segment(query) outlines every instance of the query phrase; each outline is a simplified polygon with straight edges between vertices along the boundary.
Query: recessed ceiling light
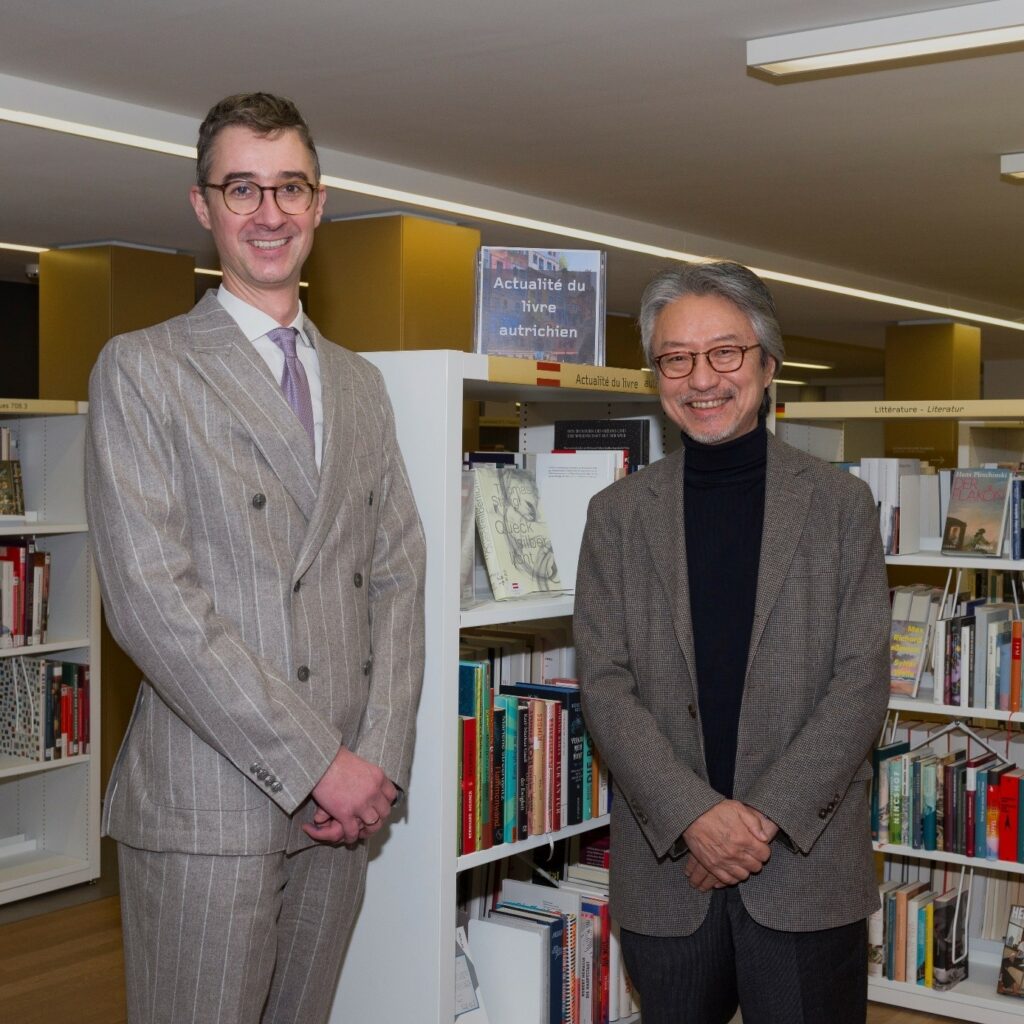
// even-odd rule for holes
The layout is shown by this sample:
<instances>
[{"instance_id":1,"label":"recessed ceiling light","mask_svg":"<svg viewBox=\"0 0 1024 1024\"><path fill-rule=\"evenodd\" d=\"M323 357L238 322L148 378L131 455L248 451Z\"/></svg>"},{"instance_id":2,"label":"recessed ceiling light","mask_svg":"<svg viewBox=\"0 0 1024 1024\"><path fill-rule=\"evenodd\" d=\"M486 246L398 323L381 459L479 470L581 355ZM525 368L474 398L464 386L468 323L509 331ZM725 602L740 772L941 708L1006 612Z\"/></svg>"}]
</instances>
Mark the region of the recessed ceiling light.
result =
<instances>
[{"instance_id":1,"label":"recessed ceiling light","mask_svg":"<svg viewBox=\"0 0 1024 1024\"><path fill-rule=\"evenodd\" d=\"M18 252L23 252L35 254L46 252L47 248L20 244L10 243L0 243L0 249Z\"/></svg>"},{"instance_id":2,"label":"recessed ceiling light","mask_svg":"<svg viewBox=\"0 0 1024 1024\"><path fill-rule=\"evenodd\" d=\"M808 383L806 381L775 378L773 382L776 384L785 385L804 386Z\"/></svg>"},{"instance_id":3,"label":"recessed ceiling light","mask_svg":"<svg viewBox=\"0 0 1024 1024\"><path fill-rule=\"evenodd\" d=\"M1024 41L1024 11L1019 0L992 0L985 2L754 39L747 42L747 66L774 76L781 76L1000 46Z\"/></svg>"}]
</instances>

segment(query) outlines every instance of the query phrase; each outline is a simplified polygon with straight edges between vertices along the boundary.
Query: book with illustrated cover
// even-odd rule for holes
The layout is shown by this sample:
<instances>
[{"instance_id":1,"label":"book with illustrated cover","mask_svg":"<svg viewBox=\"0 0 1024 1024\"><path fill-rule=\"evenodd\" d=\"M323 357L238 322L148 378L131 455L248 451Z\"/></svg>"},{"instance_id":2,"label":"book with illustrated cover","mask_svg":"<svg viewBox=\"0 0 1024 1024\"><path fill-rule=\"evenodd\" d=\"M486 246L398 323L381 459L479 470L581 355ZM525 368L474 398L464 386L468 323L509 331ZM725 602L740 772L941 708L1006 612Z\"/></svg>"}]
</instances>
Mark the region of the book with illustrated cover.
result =
<instances>
[{"instance_id":1,"label":"book with illustrated cover","mask_svg":"<svg viewBox=\"0 0 1024 1024\"><path fill-rule=\"evenodd\" d=\"M9 516L23 516L25 512L20 461L7 459L0 461L0 515Z\"/></svg>"},{"instance_id":2,"label":"book with illustrated cover","mask_svg":"<svg viewBox=\"0 0 1024 1024\"><path fill-rule=\"evenodd\" d=\"M962 893L955 889L948 890L932 902L933 912L934 989L941 991L950 989L968 977L967 934L966 924L967 916L968 886L965 881Z\"/></svg>"},{"instance_id":3,"label":"book with illustrated cover","mask_svg":"<svg viewBox=\"0 0 1024 1024\"><path fill-rule=\"evenodd\" d=\"M997 993L1024 999L1024 906L1014 904L1010 910L997 985Z\"/></svg>"},{"instance_id":4,"label":"book with illustrated cover","mask_svg":"<svg viewBox=\"0 0 1024 1024\"><path fill-rule=\"evenodd\" d=\"M1011 488L1011 471L1004 469L956 469L953 475L951 491L942 540L942 553L947 554L960 554L997 557L1001 554Z\"/></svg>"},{"instance_id":5,"label":"book with illustrated cover","mask_svg":"<svg viewBox=\"0 0 1024 1024\"><path fill-rule=\"evenodd\" d=\"M475 351L485 354L594 365L605 365L605 254L598 250L507 248L481 247L478 258Z\"/></svg>"},{"instance_id":6,"label":"book with illustrated cover","mask_svg":"<svg viewBox=\"0 0 1024 1024\"><path fill-rule=\"evenodd\" d=\"M495 600L500 600L562 589L552 545L551 533L544 517L535 477L528 471L512 467L496 466L479 466L473 470L475 477L475 519Z\"/></svg>"}]
</instances>

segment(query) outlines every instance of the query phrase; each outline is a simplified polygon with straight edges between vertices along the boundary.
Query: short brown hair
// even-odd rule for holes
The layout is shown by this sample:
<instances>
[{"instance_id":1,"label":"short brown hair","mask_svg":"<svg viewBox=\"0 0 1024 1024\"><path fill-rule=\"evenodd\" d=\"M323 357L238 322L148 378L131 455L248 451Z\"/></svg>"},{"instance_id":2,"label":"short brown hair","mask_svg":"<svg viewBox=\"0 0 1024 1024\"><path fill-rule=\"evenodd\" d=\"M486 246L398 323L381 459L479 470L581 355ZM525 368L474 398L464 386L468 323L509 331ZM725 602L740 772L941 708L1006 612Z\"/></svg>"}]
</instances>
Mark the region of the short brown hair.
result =
<instances>
[{"instance_id":1,"label":"short brown hair","mask_svg":"<svg viewBox=\"0 0 1024 1024\"><path fill-rule=\"evenodd\" d=\"M200 126L197 148L196 180L200 188L207 183L211 164L213 143L217 135L228 126L243 126L260 135L267 136L288 130L296 130L312 156L316 182L320 182L320 167L317 152L309 127L293 102L289 99L266 93L259 92L229 96L213 106Z\"/></svg>"}]
</instances>

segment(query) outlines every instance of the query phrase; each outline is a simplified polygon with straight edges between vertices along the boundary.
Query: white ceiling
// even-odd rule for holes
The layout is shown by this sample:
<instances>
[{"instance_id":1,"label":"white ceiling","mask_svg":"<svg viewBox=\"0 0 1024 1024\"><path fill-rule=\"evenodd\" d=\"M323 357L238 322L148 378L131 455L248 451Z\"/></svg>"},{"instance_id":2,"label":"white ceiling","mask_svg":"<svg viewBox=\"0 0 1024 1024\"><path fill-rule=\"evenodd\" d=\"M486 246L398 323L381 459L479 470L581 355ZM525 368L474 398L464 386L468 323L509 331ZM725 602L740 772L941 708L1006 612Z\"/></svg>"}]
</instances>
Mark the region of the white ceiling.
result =
<instances>
[{"instance_id":1,"label":"white ceiling","mask_svg":"<svg viewBox=\"0 0 1024 1024\"><path fill-rule=\"evenodd\" d=\"M406 188L473 201L709 255L720 255L1017 319L1024 317L1023 189L999 179L999 153L1024 150L1024 50L771 85L745 72L746 38L929 9L944 1L910 3L893 0L586 0L290 0L160 0L5 0L0 50L0 105L88 120L190 144L206 108L226 93L262 89L294 97L310 122L330 173L391 179ZM185 199L193 168L178 159L0 122L0 241L53 245L112 238L194 251L202 264L213 265L213 254ZM787 331L877 346L886 321L921 316L908 311L781 286L775 289ZM609 308L635 314L640 289L658 261L614 252L609 259ZM1024 355L1024 334L985 328L986 356ZM394 204L332 191L328 214L392 209ZM487 242L540 243L528 233L484 225ZM27 257L0 258L0 276L17 278Z\"/></svg>"}]
</instances>

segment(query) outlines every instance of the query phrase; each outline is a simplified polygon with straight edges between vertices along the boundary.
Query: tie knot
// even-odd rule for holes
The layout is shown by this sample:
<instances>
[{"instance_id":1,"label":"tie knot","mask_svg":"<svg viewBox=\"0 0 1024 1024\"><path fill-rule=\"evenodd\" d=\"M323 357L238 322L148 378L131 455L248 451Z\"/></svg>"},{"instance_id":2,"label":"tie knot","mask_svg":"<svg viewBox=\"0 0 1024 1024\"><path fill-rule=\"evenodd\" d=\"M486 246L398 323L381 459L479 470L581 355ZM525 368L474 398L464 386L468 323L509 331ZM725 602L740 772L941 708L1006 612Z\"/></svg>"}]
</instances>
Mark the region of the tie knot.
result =
<instances>
[{"instance_id":1,"label":"tie knot","mask_svg":"<svg viewBox=\"0 0 1024 1024\"><path fill-rule=\"evenodd\" d=\"M271 341L281 349L286 359L291 359L296 358L296 350L297 332L295 328L289 327L280 327L271 330L267 334Z\"/></svg>"}]
</instances>

